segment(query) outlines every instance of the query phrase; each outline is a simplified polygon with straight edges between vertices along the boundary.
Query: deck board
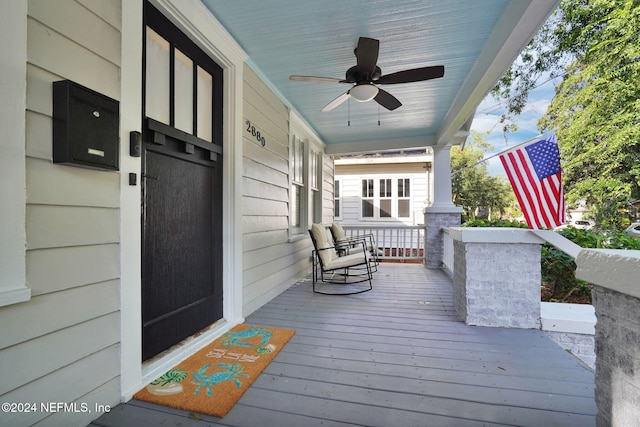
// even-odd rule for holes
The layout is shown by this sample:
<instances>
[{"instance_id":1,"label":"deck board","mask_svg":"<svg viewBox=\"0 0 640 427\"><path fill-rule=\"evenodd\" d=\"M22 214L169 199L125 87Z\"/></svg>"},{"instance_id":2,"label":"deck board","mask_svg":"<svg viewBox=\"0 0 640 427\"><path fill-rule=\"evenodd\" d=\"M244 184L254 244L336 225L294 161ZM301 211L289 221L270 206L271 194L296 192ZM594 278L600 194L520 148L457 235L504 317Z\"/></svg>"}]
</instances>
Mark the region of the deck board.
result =
<instances>
[{"instance_id":1,"label":"deck board","mask_svg":"<svg viewBox=\"0 0 640 427\"><path fill-rule=\"evenodd\" d=\"M121 405L94 422L91 426L165 425L198 426L214 425L235 426L351 426L478 426L482 425L553 426L595 426L594 375L591 371L545 336L541 331L467 326L460 321L452 305L451 281L441 272L413 264L383 264L375 275L373 291L352 296L331 296L312 294L310 280L301 281L247 318L248 323L296 329L296 334L224 419L204 416L195 421L185 412L137 401Z\"/></svg>"}]
</instances>

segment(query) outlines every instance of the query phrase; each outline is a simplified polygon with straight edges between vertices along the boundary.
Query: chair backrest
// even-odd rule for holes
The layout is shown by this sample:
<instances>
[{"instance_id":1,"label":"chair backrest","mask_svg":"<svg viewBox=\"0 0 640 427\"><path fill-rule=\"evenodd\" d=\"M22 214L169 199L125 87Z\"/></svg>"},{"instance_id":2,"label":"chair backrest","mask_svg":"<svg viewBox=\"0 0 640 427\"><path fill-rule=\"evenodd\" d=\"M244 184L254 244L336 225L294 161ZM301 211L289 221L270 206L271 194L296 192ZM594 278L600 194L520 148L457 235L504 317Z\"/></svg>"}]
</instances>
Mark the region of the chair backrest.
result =
<instances>
[{"instance_id":1,"label":"chair backrest","mask_svg":"<svg viewBox=\"0 0 640 427\"><path fill-rule=\"evenodd\" d=\"M341 241L346 239L346 234L341 224L337 223L333 223L331 226L331 231L332 235L336 242Z\"/></svg>"},{"instance_id":2,"label":"chair backrest","mask_svg":"<svg viewBox=\"0 0 640 427\"><path fill-rule=\"evenodd\" d=\"M311 230L309 230L314 246L317 251L321 261L322 265L327 265L338 257L338 255L335 249L333 242L328 234L328 230L321 224L312 224Z\"/></svg>"}]
</instances>

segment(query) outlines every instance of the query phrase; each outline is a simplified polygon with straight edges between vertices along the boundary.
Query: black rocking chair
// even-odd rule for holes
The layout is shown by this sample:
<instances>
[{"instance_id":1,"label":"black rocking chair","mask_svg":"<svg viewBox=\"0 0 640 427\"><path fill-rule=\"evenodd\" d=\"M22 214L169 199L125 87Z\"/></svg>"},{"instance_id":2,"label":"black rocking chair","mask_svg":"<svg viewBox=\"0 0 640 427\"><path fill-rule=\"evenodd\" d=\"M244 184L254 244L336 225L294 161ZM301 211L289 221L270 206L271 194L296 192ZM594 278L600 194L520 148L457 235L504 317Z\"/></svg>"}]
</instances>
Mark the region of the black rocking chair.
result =
<instances>
[{"instance_id":1,"label":"black rocking chair","mask_svg":"<svg viewBox=\"0 0 640 427\"><path fill-rule=\"evenodd\" d=\"M344 249L348 253L354 253L348 249L352 248L357 251L362 249L364 242L364 247L370 254L369 260L372 272L377 272L377 267L380 263L380 259L383 255L383 252L378 249L372 234L363 234L347 237L343 227L338 223L333 223L329 228L331 235L336 246Z\"/></svg>"},{"instance_id":2,"label":"black rocking chair","mask_svg":"<svg viewBox=\"0 0 640 427\"><path fill-rule=\"evenodd\" d=\"M329 231L322 224L313 224L309 232L314 247L313 254L313 292L322 294L335 295L350 295L365 292L372 289L372 274L368 252L364 246L364 242L361 242L362 250L347 252L345 246L335 245ZM318 282L322 282L322 287L318 286ZM344 256L338 256L340 252Z\"/></svg>"}]
</instances>

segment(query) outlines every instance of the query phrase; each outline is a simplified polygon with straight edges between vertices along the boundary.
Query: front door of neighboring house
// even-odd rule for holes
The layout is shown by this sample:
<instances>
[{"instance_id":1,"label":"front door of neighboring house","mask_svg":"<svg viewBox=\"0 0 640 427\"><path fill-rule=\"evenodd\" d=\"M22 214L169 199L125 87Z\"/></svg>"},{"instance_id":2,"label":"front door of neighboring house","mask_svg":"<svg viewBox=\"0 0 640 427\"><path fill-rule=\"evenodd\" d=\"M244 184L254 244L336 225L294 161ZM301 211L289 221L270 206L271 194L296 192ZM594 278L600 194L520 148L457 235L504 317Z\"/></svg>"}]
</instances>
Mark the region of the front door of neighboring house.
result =
<instances>
[{"instance_id":1,"label":"front door of neighboring house","mask_svg":"<svg viewBox=\"0 0 640 427\"><path fill-rule=\"evenodd\" d=\"M145 3L144 72L142 170L142 360L149 359L222 318L222 69L177 28L149 3Z\"/></svg>"}]
</instances>

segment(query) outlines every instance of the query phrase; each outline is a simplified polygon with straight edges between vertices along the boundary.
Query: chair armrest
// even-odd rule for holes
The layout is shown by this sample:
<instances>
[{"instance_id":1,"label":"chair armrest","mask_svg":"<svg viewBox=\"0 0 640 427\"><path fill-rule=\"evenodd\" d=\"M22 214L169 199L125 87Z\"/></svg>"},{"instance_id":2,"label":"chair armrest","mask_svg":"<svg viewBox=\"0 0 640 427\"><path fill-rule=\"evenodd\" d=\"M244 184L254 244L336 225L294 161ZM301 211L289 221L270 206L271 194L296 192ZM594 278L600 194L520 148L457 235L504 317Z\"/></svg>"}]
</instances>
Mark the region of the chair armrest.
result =
<instances>
[{"instance_id":1,"label":"chair armrest","mask_svg":"<svg viewBox=\"0 0 640 427\"><path fill-rule=\"evenodd\" d=\"M361 242L366 241L366 239L365 235L359 235L361 236L356 236L348 237L344 239L338 241L336 244L345 245L350 245Z\"/></svg>"},{"instance_id":2,"label":"chair armrest","mask_svg":"<svg viewBox=\"0 0 640 427\"><path fill-rule=\"evenodd\" d=\"M356 239L352 240L343 240L336 242L334 247L339 254L342 253L346 255L355 250L360 251L366 251L367 246L366 245L366 241L362 239Z\"/></svg>"}]
</instances>

